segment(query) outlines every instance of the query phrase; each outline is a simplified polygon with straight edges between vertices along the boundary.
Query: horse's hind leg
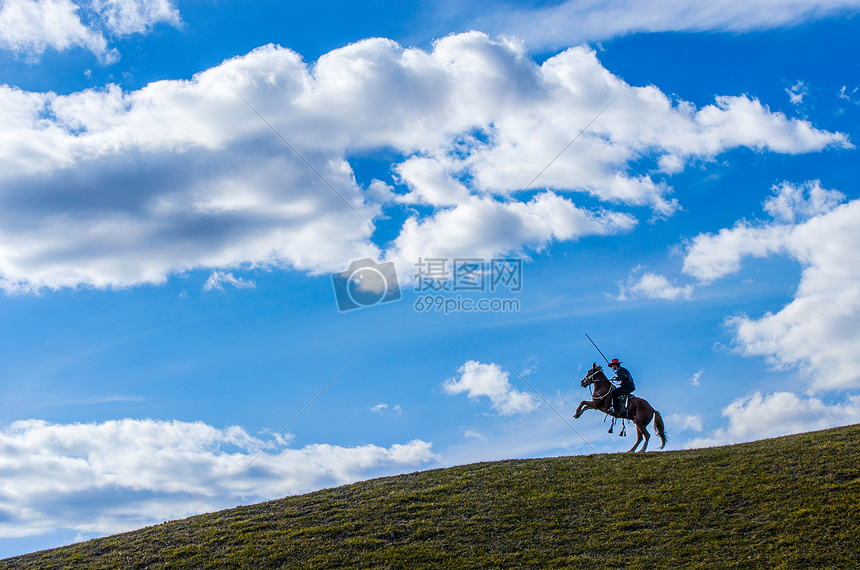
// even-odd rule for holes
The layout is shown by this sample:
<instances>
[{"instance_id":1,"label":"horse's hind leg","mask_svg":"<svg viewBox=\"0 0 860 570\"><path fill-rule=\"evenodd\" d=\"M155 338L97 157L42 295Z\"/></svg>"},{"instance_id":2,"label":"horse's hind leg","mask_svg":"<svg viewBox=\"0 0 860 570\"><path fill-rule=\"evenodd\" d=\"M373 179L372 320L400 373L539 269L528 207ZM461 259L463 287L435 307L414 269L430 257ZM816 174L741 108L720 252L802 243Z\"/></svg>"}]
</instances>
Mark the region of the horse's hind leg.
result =
<instances>
[{"instance_id":1,"label":"horse's hind leg","mask_svg":"<svg viewBox=\"0 0 860 570\"><path fill-rule=\"evenodd\" d=\"M644 452L648 449L647 448L650 438L650 434L647 429L647 427L642 427L641 430L644 436L644 444L640 452ZM637 425L637 431L639 431L639 427Z\"/></svg>"},{"instance_id":2,"label":"horse's hind leg","mask_svg":"<svg viewBox=\"0 0 860 570\"><path fill-rule=\"evenodd\" d=\"M634 452L639 445L643 438L642 432L639 426L637 424L636 426L637 436L637 440L634 445L629 451L628 449L628 453L633 452ZM647 444L647 439L646 441L646 446Z\"/></svg>"}]
</instances>

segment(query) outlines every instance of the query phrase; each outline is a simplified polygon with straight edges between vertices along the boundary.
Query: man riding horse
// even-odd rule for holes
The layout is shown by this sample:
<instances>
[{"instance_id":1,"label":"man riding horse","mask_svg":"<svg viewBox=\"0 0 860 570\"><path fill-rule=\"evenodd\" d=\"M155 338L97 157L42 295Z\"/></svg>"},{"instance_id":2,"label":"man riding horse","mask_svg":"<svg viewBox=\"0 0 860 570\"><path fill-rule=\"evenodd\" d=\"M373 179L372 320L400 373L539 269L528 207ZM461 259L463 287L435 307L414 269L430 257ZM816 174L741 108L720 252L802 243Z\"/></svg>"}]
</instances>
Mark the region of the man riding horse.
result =
<instances>
[{"instance_id":1,"label":"man riding horse","mask_svg":"<svg viewBox=\"0 0 860 570\"><path fill-rule=\"evenodd\" d=\"M581 401L573 417L578 418L587 410L591 409L606 413L610 412L610 405L614 405L618 413L612 413L613 417L620 417L631 420L637 428L637 441L629 451L635 451L644 439L644 444L641 451L646 451L650 437L647 427L653 419L655 431L662 441L661 449L666 445L666 435L661 415L645 399L629 395L626 410L621 410L617 402L612 402L609 396L614 387L603 371L601 367L594 363L580 383L583 388L593 388L591 401ZM616 373L616 378L622 385L614 390L623 394L629 394L634 388L632 378L627 370L621 367L619 359L615 359L609 364Z\"/></svg>"},{"instance_id":2,"label":"man riding horse","mask_svg":"<svg viewBox=\"0 0 860 570\"><path fill-rule=\"evenodd\" d=\"M635 389L634 382L632 376L628 370L622 366L618 358L613 358L609 364L616 376L611 380L621 384L610 391L611 403L608 413L611 415L621 415L623 412L619 403L621 395L630 395Z\"/></svg>"}]
</instances>

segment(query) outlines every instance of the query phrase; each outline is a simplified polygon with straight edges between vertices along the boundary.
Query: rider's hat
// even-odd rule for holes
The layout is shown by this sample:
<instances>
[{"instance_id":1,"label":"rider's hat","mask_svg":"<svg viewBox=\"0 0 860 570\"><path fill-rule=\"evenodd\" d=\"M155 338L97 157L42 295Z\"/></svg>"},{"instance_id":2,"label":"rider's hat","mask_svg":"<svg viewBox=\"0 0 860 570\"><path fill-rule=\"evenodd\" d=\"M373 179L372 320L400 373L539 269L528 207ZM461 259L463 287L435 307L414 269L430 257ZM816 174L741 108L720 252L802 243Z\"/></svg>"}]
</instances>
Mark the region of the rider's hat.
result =
<instances>
[{"instance_id":1,"label":"rider's hat","mask_svg":"<svg viewBox=\"0 0 860 570\"><path fill-rule=\"evenodd\" d=\"M618 358L613 358L610 362L609 364L610 366L615 365L619 365L619 367L621 363Z\"/></svg>"}]
</instances>

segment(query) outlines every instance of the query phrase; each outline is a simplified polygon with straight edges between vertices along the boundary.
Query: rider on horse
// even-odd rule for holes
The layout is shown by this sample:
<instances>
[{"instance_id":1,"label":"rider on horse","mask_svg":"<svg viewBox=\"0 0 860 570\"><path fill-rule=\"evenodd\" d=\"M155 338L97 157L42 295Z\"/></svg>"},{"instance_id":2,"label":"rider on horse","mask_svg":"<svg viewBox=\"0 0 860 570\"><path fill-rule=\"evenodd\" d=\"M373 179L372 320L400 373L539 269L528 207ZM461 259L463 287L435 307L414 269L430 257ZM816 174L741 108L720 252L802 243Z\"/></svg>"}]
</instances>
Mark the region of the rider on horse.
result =
<instances>
[{"instance_id":1,"label":"rider on horse","mask_svg":"<svg viewBox=\"0 0 860 570\"><path fill-rule=\"evenodd\" d=\"M631 394L635 389L634 381L629 371L625 368L621 366L621 362L617 358L613 358L609 365L616 375L612 380L620 383L620 386L612 389L610 395L612 399L608 413L612 415L616 414L620 415L622 411L619 406L619 396Z\"/></svg>"}]
</instances>

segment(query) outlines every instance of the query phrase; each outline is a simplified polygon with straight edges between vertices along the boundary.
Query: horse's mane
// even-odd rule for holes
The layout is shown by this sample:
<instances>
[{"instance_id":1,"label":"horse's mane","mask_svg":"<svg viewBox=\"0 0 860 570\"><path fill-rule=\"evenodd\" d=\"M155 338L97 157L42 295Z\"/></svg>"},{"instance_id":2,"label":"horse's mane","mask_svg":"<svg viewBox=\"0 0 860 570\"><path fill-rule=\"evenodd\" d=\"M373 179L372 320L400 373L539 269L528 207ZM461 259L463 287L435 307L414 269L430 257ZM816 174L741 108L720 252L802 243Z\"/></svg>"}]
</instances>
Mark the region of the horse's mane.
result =
<instances>
[{"instance_id":1,"label":"horse's mane","mask_svg":"<svg viewBox=\"0 0 860 570\"><path fill-rule=\"evenodd\" d=\"M595 364L595 368L592 368L593 373L590 375L593 382L595 382L604 380L609 382L609 378L605 374L601 366Z\"/></svg>"}]
</instances>

